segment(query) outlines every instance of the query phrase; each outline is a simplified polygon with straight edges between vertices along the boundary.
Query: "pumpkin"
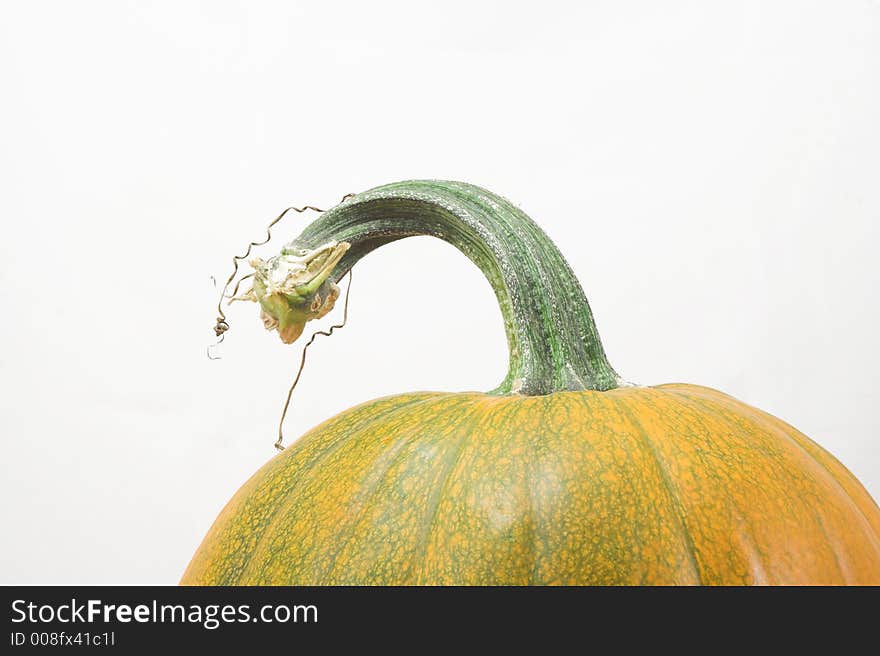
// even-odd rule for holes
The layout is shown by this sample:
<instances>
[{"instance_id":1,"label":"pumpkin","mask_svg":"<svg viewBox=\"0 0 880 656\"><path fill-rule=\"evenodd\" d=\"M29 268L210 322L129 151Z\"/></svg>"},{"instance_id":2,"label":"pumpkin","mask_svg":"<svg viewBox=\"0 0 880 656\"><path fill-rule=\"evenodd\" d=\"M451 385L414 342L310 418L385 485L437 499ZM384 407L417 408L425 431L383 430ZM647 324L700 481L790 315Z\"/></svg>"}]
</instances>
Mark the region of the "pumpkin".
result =
<instances>
[{"instance_id":1,"label":"pumpkin","mask_svg":"<svg viewBox=\"0 0 880 656\"><path fill-rule=\"evenodd\" d=\"M287 336L300 333L307 307L325 307L337 281L362 257L389 242L412 235L434 235L458 247L487 275L502 310L510 353L510 370L501 385L487 393L409 393L370 401L322 423L264 465L233 497L214 523L183 575L182 584L238 585L419 584L509 585L532 584L880 584L880 509L853 475L829 453L787 423L713 389L681 383L649 387L626 384L608 363L583 291L562 255L537 225L507 200L470 184L413 180L381 187L356 195L324 213L268 263L257 262L254 299L260 303L267 327Z\"/></svg>"}]
</instances>

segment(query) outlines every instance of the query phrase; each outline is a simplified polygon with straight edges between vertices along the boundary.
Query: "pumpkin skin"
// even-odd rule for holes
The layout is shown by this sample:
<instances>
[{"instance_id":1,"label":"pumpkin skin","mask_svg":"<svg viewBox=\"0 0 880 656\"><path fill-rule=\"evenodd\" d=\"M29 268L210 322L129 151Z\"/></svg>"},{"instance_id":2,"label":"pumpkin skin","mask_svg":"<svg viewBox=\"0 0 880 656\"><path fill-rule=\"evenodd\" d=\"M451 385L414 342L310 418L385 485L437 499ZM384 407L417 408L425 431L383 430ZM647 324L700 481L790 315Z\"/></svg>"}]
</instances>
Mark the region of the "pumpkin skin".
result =
<instances>
[{"instance_id":1,"label":"pumpkin skin","mask_svg":"<svg viewBox=\"0 0 880 656\"><path fill-rule=\"evenodd\" d=\"M387 397L355 407L316 427L260 469L226 505L180 581L192 585L454 584L458 585L593 584L880 584L880 509L851 473L826 451L786 423L718 391L693 385L675 384L656 387L621 387L606 391L558 392L541 396L423 393Z\"/></svg>"}]
</instances>

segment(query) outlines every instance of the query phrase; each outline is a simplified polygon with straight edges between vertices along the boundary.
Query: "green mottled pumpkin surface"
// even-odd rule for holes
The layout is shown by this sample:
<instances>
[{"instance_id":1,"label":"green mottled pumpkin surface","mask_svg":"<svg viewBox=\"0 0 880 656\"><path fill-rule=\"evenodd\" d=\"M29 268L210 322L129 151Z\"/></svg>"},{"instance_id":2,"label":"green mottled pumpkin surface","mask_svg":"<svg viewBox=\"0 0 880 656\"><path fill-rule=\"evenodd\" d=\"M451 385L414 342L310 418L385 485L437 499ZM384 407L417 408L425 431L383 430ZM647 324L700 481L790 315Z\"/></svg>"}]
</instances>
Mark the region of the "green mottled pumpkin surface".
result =
<instances>
[{"instance_id":1,"label":"green mottled pumpkin surface","mask_svg":"<svg viewBox=\"0 0 880 656\"><path fill-rule=\"evenodd\" d=\"M412 394L380 399L347 411L311 431L289 449L272 459L239 491L220 515L182 579L187 584L614 584L880 583L880 511L858 482L835 459L789 425L714 390L685 384L652 388L621 388L606 392L564 392L538 397L508 397L477 394Z\"/></svg>"}]
</instances>

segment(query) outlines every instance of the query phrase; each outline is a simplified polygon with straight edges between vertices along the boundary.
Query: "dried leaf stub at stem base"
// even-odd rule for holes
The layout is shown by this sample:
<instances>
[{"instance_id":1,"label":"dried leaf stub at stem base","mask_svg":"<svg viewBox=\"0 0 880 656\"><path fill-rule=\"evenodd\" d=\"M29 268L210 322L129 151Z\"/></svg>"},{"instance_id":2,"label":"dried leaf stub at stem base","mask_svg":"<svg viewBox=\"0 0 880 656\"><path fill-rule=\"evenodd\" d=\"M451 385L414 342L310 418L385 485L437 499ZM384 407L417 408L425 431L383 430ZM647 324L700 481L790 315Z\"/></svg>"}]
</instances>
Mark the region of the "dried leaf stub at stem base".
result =
<instances>
[{"instance_id":1,"label":"dried leaf stub at stem base","mask_svg":"<svg viewBox=\"0 0 880 656\"><path fill-rule=\"evenodd\" d=\"M311 250L284 250L278 255L266 260L255 258L249 262L254 269L254 283L249 291L233 300L247 300L258 302L261 307L261 318L267 330L277 330L282 341L287 344L294 342L302 333L307 322L324 316L332 309L339 294L339 287L328 277L351 245L347 242L337 242L333 241Z\"/></svg>"},{"instance_id":2,"label":"dried leaf stub at stem base","mask_svg":"<svg viewBox=\"0 0 880 656\"><path fill-rule=\"evenodd\" d=\"M239 279L231 296L226 296L227 289L236 277L240 262L248 258L253 247L264 245L272 239L272 228L286 216L291 211L301 213L308 211L323 213L323 209L310 205L299 207L292 206L285 209L267 226L265 239L259 242L250 242L244 254L233 257L233 270L226 282L217 305L218 315L215 322L214 330L218 339L216 343L208 347L207 352L208 358L214 360L221 358L211 354L212 349L221 343L225 333L230 327L222 307L224 299L241 300L252 300L245 297L237 298L238 289L242 281L253 276L254 272ZM353 197L354 193L348 193L341 198L340 204Z\"/></svg>"}]
</instances>

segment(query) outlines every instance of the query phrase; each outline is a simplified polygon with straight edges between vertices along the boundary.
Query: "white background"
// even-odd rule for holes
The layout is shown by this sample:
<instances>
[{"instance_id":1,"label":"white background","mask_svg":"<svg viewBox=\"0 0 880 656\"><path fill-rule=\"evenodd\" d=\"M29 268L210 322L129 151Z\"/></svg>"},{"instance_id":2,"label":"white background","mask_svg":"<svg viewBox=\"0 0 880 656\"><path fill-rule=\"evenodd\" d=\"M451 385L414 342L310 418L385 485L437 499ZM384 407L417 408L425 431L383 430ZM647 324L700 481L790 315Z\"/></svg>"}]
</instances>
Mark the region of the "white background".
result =
<instances>
[{"instance_id":1,"label":"white background","mask_svg":"<svg viewBox=\"0 0 880 656\"><path fill-rule=\"evenodd\" d=\"M216 295L208 276L227 277L231 259L289 204L333 205L343 194L402 179L430 177L468 180L509 197L540 223L568 257L591 301L611 362L625 378L645 385L684 380L716 387L788 420L834 453L880 498L877 222L880 216L880 4L866 0L746 2L379 2L6 2L0 18L0 199L2 203L0 356L2 457L0 583L175 583L219 509L246 478L271 456L278 413L300 353L262 330L254 305L233 306L222 361L207 360ZM420 237L388 246L356 266L349 327L315 346L287 424L289 438L355 403L403 391L490 389L504 376L507 358L501 320L489 285L464 257L446 243ZM266 255L297 234L308 218L294 217L282 224Z\"/></svg>"}]
</instances>

